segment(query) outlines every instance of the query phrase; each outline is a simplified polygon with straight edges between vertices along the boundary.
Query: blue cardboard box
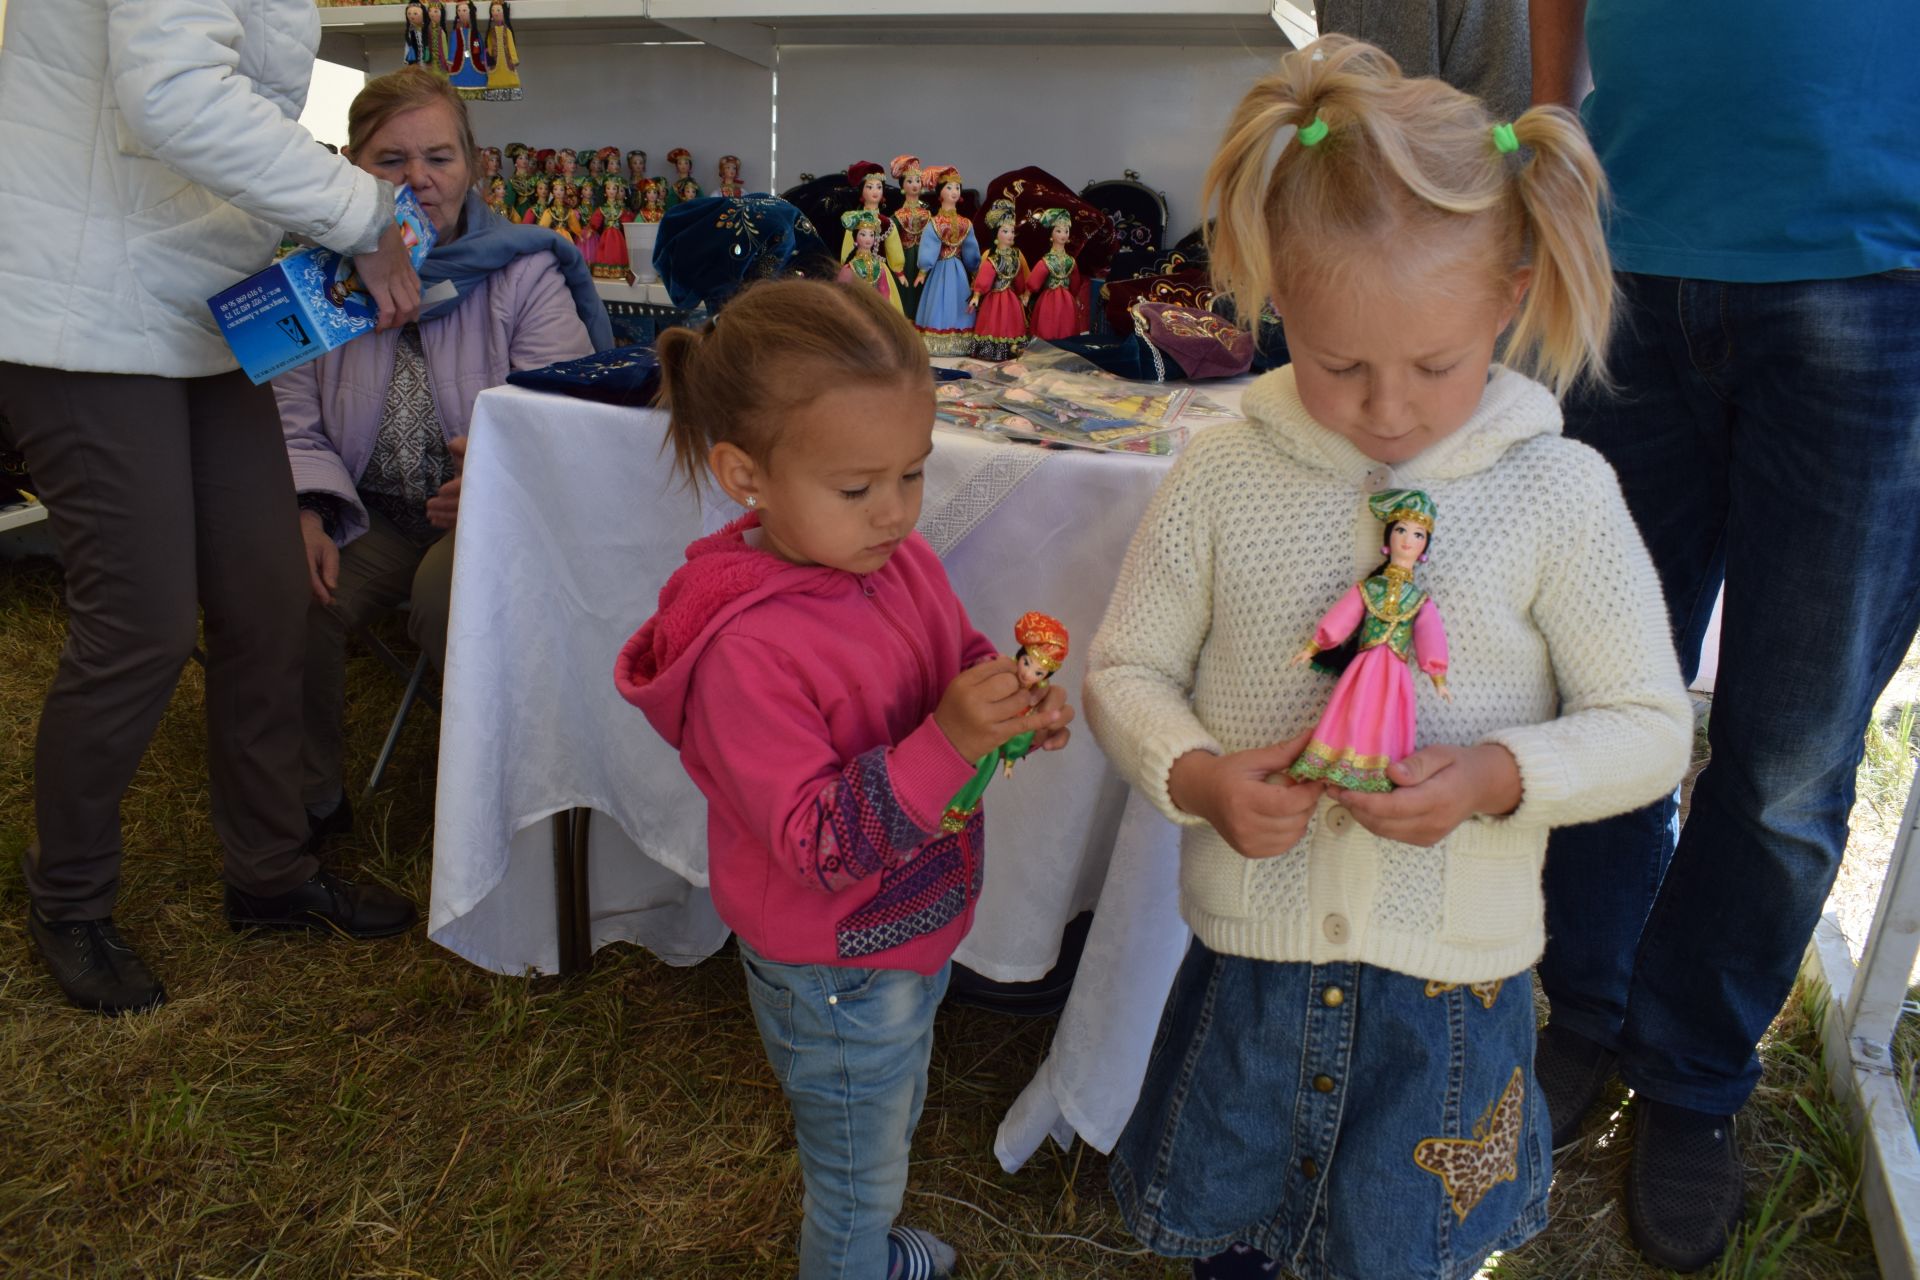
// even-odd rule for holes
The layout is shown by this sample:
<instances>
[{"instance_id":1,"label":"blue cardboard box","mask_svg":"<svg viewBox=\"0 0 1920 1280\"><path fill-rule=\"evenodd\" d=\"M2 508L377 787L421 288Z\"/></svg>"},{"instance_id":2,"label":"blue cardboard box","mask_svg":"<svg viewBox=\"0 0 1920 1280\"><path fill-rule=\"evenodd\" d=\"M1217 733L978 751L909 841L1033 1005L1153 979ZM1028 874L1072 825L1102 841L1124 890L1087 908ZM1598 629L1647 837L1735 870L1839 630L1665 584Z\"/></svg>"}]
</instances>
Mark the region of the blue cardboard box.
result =
<instances>
[{"instance_id":1,"label":"blue cardboard box","mask_svg":"<svg viewBox=\"0 0 1920 1280\"><path fill-rule=\"evenodd\" d=\"M299 250L207 300L218 326L248 377L257 385L374 330L378 313L370 297L359 285L352 258L318 247ZM435 232L409 187L397 191L395 212L416 271L435 241Z\"/></svg>"}]
</instances>

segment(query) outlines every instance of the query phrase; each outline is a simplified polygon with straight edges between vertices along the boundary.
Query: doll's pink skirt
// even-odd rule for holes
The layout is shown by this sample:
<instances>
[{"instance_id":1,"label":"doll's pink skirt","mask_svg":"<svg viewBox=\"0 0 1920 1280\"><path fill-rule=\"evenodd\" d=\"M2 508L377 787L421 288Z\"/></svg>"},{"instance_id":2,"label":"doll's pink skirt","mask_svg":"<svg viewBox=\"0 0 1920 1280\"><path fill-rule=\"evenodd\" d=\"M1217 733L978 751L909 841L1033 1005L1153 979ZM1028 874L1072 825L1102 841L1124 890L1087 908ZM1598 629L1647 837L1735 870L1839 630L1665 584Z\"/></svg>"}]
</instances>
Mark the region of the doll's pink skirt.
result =
<instances>
[{"instance_id":1,"label":"doll's pink skirt","mask_svg":"<svg viewBox=\"0 0 1920 1280\"><path fill-rule=\"evenodd\" d=\"M1298 780L1323 779L1344 789L1383 792L1394 789L1386 777L1387 766L1413 752L1415 737L1415 695L1410 665L1384 644L1362 651L1341 676L1305 750L1287 772Z\"/></svg>"}]
</instances>

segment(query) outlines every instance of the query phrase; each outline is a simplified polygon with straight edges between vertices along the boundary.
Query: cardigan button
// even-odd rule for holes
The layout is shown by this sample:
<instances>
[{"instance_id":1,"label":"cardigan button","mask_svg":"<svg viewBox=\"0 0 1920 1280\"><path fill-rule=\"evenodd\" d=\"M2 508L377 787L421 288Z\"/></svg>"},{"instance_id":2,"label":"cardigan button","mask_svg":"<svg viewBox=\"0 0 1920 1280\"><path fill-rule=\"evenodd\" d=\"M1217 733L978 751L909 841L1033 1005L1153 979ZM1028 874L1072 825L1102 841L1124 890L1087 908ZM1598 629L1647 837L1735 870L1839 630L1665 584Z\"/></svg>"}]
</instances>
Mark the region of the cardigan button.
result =
<instances>
[{"instance_id":1,"label":"cardigan button","mask_svg":"<svg viewBox=\"0 0 1920 1280\"><path fill-rule=\"evenodd\" d=\"M1325 916L1322 923L1324 935L1329 942L1338 945L1347 941L1349 933L1348 921L1343 915L1336 913Z\"/></svg>"},{"instance_id":2,"label":"cardigan button","mask_svg":"<svg viewBox=\"0 0 1920 1280\"><path fill-rule=\"evenodd\" d=\"M1335 834L1344 833L1353 822L1351 813L1342 806L1336 805L1329 809L1327 816L1327 825Z\"/></svg>"},{"instance_id":3,"label":"cardigan button","mask_svg":"<svg viewBox=\"0 0 1920 1280\"><path fill-rule=\"evenodd\" d=\"M1380 466L1369 470L1363 478L1363 483L1367 492L1370 493L1384 489L1391 485L1393 477L1390 469Z\"/></svg>"}]
</instances>

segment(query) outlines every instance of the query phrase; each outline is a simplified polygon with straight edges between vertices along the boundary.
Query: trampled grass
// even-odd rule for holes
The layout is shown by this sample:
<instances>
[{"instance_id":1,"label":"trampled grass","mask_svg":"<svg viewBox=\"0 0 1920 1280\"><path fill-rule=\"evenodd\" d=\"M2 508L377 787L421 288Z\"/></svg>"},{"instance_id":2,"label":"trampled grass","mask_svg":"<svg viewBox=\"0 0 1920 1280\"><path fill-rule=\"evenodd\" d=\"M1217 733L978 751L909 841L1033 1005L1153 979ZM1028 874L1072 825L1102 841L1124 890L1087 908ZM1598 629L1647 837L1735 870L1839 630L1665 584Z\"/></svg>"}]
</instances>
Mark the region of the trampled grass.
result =
<instances>
[{"instance_id":1,"label":"trampled grass","mask_svg":"<svg viewBox=\"0 0 1920 1280\"><path fill-rule=\"evenodd\" d=\"M677 969L629 947L602 950L592 971L573 980L504 978L478 970L414 934L374 944L231 934L222 920L216 844L207 820L199 669L190 667L125 801L125 875L116 918L168 984L171 1002L153 1015L109 1021L69 1010L28 950L18 856L32 832L31 746L40 700L62 638L58 572L44 561L0 563L0 937L0 1275L272 1277L692 1277L789 1274L801 1192L787 1114L752 1027L737 966L728 957ZM1183 1277L1186 1266L1142 1256L1118 1222L1098 1152L1044 1148L1018 1175L1003 1174L991 1153L997 1121L1045 1055L1052 1023L943 1010L907 1216L958 1246L964 1277L1045 1280ZM1752 1172L1750 1227L1717 1276L1820 1280L1873 1274L1872 1253L1854 1196L1855 1154L1825 1093L1808 1018L1795 1000L1766 1042L1766 1078L1742 1128ZM1497 1280L1654 1277L1628 1244L1616 1200L1632 1115L1629 1101L1561 1161L1550 1232L1493 1264ZM436 717L421 709L341 866L427 899ZM369 659L349 669L351 774L363 778L398 696L397 682Z\"/></svg>"}]
</instances>

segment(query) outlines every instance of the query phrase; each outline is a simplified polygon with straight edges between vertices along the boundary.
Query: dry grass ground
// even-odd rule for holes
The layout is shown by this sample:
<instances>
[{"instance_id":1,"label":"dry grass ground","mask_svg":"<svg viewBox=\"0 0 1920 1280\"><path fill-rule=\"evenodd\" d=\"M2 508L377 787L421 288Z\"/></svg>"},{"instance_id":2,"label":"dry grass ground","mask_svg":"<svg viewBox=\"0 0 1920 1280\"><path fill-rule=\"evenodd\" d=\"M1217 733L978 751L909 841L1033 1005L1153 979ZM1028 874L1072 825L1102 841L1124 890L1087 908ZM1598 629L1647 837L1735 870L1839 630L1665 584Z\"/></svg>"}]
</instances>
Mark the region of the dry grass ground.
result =
<instances>
[{"instance_id":1,"label":"dry grass ground","mask_svg":"<svg viewBox=\"0 0 1920 1280\"><path fill-rule=\"evenodd\" d=\"M153 1016L107 1021L69 1010L28 950L17 856L30 836L32 724L62 636L58 572L44 561L0 563L0 953L0 1276L691 1277L788 1274L800 1194L787 1117L752 1028L737 967L724 959L676 970L630 948L603 950L592 972L573 981L504 979L479 971L414 935L367 945L233 935L225 929L205 798L199 669L190 667L125 802L127 859L118 920L169 985L173 1000ZM1185 1267L1139 1255L1115 1216L1098 1153L1044 1150L1019 1175L1002 1174L990 1151L997 1119L1043 1057L1052 1026L955 1009L943 1011L908 1214L960 1248L964 1277L1030 1280L1184 1276ZM1754 1229L1719 1274L1812 1280L1873 1274L1871 1251L1853 1195L1855 1152L1826 1100L1805 1016L1796 1000L1767 1041L1767 1076L1744 1131L1753 1168ZM1492 1266L1498 1280L1652 1277L1627 1244L1616 1204L1627 1116L1619 1114L1561 1162L1552 1229ZM436 719L424 709L408 730L384 791L361 817L362 841L342 858L346 870L427 897ZM350 669L352 772L363 778L398 694L393 678L365 659Z\"/></svg>"}]
</instances>

